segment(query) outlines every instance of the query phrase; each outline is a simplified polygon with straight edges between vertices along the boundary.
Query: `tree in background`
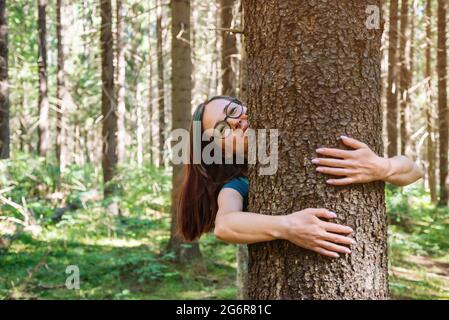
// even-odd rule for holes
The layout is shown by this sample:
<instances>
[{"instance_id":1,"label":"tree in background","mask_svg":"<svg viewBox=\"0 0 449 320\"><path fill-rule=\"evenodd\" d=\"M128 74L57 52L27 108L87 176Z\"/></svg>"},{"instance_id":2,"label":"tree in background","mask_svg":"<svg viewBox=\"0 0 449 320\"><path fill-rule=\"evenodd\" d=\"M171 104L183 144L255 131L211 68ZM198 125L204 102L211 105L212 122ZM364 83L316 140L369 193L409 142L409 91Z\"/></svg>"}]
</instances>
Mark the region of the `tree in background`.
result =
<instances>
[{"instance_id":1,"label":"tree in background","mask_svg":"<svg viewBox=\"0 0 449 320\"><path fill-rule=\"evenodd\" d=\"M47 68L47 54L46 37L47 35L46 20L47 0L37 0L38 4L38 32L39 34L38 38L39 52L38 56L39 78L39 100L38 105L39 109L38 142L38 154L43 157L46 157L49 146L49 110L48 91Z\"/></svg>"},{"instance_id":2,"label":"tree in background","mask_svg":"<svg viewBox=\"0 0 449 320\"><path fill-rule=\"evenodd\" d=\"M236 37L234 33L230 31L233 19L233 12L235 0L220 0L221 44L221 73L222 91L223 95L236 96L236 89L237 81L233 66L233 60L235 60L234 56L238 53L236 43Z\"/></svg>"},{"instance_id":3,"label":"tree in background","mask_svg":"<svg viewBox=\"0 0 449 320\"><path fill-rule=\"evenodd\" d=\"M399 70L398 75L399 79L398 86L399 106L400 122L400 154L405 154L408 135L407 128L407 120L406 116L409 100L408 96L409 94L408 90L410 67L407 55L407 43L411 40L408 36L407 32L409 28L409 4L408 0L401 0L400 23L398 59L398 68Z\"/></svg>"},{"instance_id":4,"label":"tree in background","mask_svg":"<svg viewBox=\"0 0 449 320\"><path fill-rule=\"evenodd\" d=\"M249 298L254 299L383 299L388 296L387 277L387 233L383 182L336 187L325 183L326 177L318 177L311 160L316 155L315 148L322 146L337 147L337 139L343 133L364 141L378 154L382 154L382 117L380 99L380 76L382 20L379 16L379 27L368 28L366 8L371 5L381 8L381 1L289 2L248 0L244 2L246 47L248 59L248 103L251 127L255 129L276 128L280 130L278 171L274 175L264 176L258 174L260 163L250 168L250 211L266 214L280 215L308 208L321 207L336 211L338 217L337 222L354 227L357 245L352 248L352 255L332 260L283 240L249 245Z\"/></svg>"},{"instance_id":5,"label":"tree in background","mask_svg":"<svg viewBox=\"0 0 449 320\"><path fill-rule=\"evenodd\" d=\"M165 113L165 100L164 77L164 69L163 50L162 27L162 17L163 9L161 0L156 0L157 12L156 26L157 48L157 61L158 77L157 81L158 93L158 121L159 153L159 165L164 165L164 148L165 136L164 129L166 124Z\"/></svg>"},{"instance_id":6,"label":"tree in background","mask_svg":"<svg viewBox=\"0 0 449 320\"><path fill-rule=\"evenodd\" d=\"M425 62L426 93L426 129L428 136L427 138L426 151L428 165L427 167L428 183L432 203L437 203L436 182L436 173L435 144L435 139L433 113L434 114L432 96L432 53L432 30L431 26L432 12L432 0L426 0L426 21L425 25L426 33Z\"/></svg>"},{"instance_id":7,"label":"tree in background","mask_svg":"<svg viewBox=\"0 0 449 320\"><path fill-rule=\"evenodd\" d=\"M172 0L171 4L172 20L172 120L173 128L179 129L180 128L188 129L191 117L192 63L191 58L190 19L190 15L191 9L190 4L190 0ZM176 258L180 260L189 260L200 256L199 246L197 242L188 244L183 242L176 232L176 220L177 205L179 197L179 188L181 184L182 174L182 165L173 165L172 187L171 200L172 198L171 213L172 217L170 239L168 249L175 252Z\"/></svg>"},{"instance_id":8,"label":"tree in background","mask_svg":"<svg viewBox=\"0 0 449 320\"><path fill-rule=\"evenodd\" d=\"M103 142L102 153L103 183L104 181L104 198L112 197L115 191L115 186L111 182L115 174L118 160L117 155L117 116L115 102L114 77L113 52L112 21L112 15L111 0L101 0L100 11L101 9L101 37L102 59L102 114L103 118L102 135ZM118 209L114 203L110 203L108 210L111 214L118 214Z\"/></svg>"},{"instance_id":9,"label":"tree in background","mask_svg":"<svg viewBox=\"0 0 449 320\"><path fill-rule=\"evenodd\" d=\"M8 66L8 29L6 13L6 0L0 0L0 159L7 159L10 155L10 139L9 116L9 99Z\"/></svg>"},{"instance_id":10,"label":"tree in background","mask_svg":"<svg viewBox=\"0 0 449 320\"><path fill-rule=\"evenodd\" d=\"M389 31L388 36L389 36L388 49L388 76L387 99L387 133L388 137L387 156L392 157L398 154L398 147L397 143L398 137L398 130L397 126L398 122L397 89L397 53L398 31L398 0L391 0L390 3Z\"/></svg>"},{"instance_id":11,"label":"tree in background","mask_svg":"<svg viewBox=\"0 0 449 320\"><path fill-rule=\"evenodd\" d=\"M57 116L57 123L56 146L56 157L59 164L60 172L63 172L65 168L67 160L67 143L66 138L67 130L66 115L68 94L65 82L65 57L63 37L64 37L64 30L62 20L64 0L56 0L56 14L57 22L56 20L57 40Z\"/></svg>"},{"instance_id":12,"label":"tree in background","mask_svg":"<svg viewBox=\"0 0 449 320\"><path fill-rule=\"evenodd\" d=\"M117 115L118 121L117 128L118 132L117 143L117 150L118 162L121 163L124 161L126 152L126 141L125 120L126 108L125 99L126 93L125 89L126 71L125 48L124 38L125 26L125 18L123 12L123 5L122 0L116 0L116 47L117 75L116 79L117 105Z\"/></svg>"}]
</instances>

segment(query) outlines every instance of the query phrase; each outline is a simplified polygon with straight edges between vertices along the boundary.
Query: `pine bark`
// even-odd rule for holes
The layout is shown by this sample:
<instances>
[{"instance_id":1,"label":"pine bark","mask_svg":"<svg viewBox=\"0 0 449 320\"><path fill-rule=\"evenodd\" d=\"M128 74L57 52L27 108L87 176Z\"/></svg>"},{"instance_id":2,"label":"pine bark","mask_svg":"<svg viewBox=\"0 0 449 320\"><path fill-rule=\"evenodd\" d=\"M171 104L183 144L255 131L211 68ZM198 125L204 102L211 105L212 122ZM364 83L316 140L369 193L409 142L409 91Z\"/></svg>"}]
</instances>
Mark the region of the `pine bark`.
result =
<instances>
[{"instance_id":1,"label":"pine bark","mask_svg":"<svg viewBox=\"0 0 449 320\"><path fill-rule=\"evenodd\" d=\"M6 0L0 0L0 159L6 159L10 157L10 142L9 109L9 97L8 62L8 29L6 13Z\"/></svg>"},{"instance_id":2,"label":"pine bark","mask_svg":"<svg viewBox=\"0 0 449 320\"><path fill-rule=\"evenodd\" d=\"M396 67L397 59L398 31L398 0L390 0L389 32L388 62L388 70L387 103L387 132L388 138L387 155L391 157L398 155L398 112L397 89L397 65Z\"/></svg>"},{"instance_id":3,"label":"pine bark","mask_svg":"<svg viewBox=\"0 0 449 320\"><path fill-rule=\"evenodd\" d=\"M323 146L344 148L337 140L343 133L363 141L378 154L382 154L381 72L380 67L382 26L378 29L367 28L365 24L367 18L366 9L369 4L381 8L381 1L303 1L291 2L244 0L246 47L248 58L248 101L250 124L253 129L272 128L279 129L279 166L275 175L263 176L258 174L260 163L250 167L250 211L264 214L282 215L307 208L322 207L335 211L338 215L337 222L353 227L357 244L351 249L353 254L332 260L284 241L276 241L249 245L249 298L254 299L383 299L388 297L387 274L387 233L383 181L335 188L325 184L327 177L317 174L311 160L317 147Z\"/></svg>"},{"instance_id":4,"label":"pine bark","mask_svg":"<svg viewBox=\"0 0 449 320\"><path fill-rule=\"evenodd\" d=\"M439 174L439 185L440 189L439 202L441 206L448 206L448 154L449 144L448 140L449 136L449 114L447 96L447 48L446 43L447 39L446 32L446 28L447 8L448 4L447 0L438 0L438 28L437 51L437 63L438 85L438 111L439 133Z\"/></svg>"},{"instance_id":5,"label":"pine bark","mask_svg":"<svg viewBox=\"0 0 449 320\"><path fill-rule=\"evenodd\" d=\"M114 177L118 160L117 155L117 115L115 103L114 76L113 53L112 18L111 0L101 0L101 38L102 60L102 113L103 117L102 136L103 141L102 154L103 179L104 183L104 196L106 198L114 194L114 185L110 182Z\"/></svg>"},{"instance_id":6,"label":"pine bark","mask_svg":"<svg viewBox=\"0 0 449 320\"><path fill-rule=\"evenodd\" d=\"M49 148L49 110L48 91L47 68L47 63L46 30L46 16L47 0L37 0L38 4L38 58L39 80L39 95L38 104L39 114L38 137L38 145L37 149L40 156L45 157Z\"/></svg>"},{"instance_id":7,"label":"pine bark","mask_svg":"<svg viewBox=\"0 0 449 320\"><path fill-rule=\"evenodd\" d=\"M409 0L402 0L401 3L400 26L399 39L399 59L398 63L399 69L399 85L398 89L399 97L400 130L400 154L405 154L405 151L408 137L406 113L408 106L408 101L409 65L407 55L407 40L409 25Z\"/></svg>"}]
</instances>

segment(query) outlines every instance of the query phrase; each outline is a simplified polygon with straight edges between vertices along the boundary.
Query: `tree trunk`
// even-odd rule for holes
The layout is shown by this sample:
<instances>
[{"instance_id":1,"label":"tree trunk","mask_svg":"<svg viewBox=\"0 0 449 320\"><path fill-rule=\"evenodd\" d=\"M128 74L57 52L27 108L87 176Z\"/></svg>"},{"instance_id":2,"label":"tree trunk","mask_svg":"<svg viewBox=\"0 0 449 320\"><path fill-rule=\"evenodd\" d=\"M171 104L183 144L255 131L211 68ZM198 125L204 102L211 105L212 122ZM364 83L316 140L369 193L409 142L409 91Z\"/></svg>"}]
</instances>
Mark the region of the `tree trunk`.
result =
<instances>
[{"instance_id":1,"label":"tree trunk","mask_svg":"<svg viewBox=\"0 0 449 320\"><path fill-rule=\"evenodd\" d=\"M191 59L190 36L190 0L172 0L171 4L172 20L172 122L173 128L179 129L180 128L188 129L191 117L192 64ZM172 190L171 195L172 199L171 214L172 218L171 227L171 234L168 249L175 252L176 258L182 261L196 258L200 256L199 246L197 242L188 244L182 242L182 240L176 233L176 217L179 194L180 179L182 178L182 165L173 165Z\"/></svg>"},{"instance_id":2,"label":"tree trunk","mask_svg":"<svg viewBox=\"0 0 449 320\"><path fill-rule=\"evenodd\" d=\"M221 71L222 91L223 95L236 96L236 75L233 68L233 60L235 60L234 56L238 53L236 45L236 35L224 29L231 29L233 18L233 9L235 0L220 0L220 11L221 45L222 45L221 52Z\"/></svg>"},{"instance_id":3,"label":"tree trunk","mask_svg":"<svg viewBox=\"0 0 449 320\"><path fill-rule=\"evenodd\" d=\"M39 30L38 43L39 53L38 57L39 79L39 120L38 133L39 137L38 142L38 151L40 156L46 157L49 146L49 103L48 99L47 66L46 32L46 14L47 0L38 0L38 32Z\"/></svg>"},{"instance_id":4,"label":"tree trunk","mask_svg":"<svg viewBox=\"0 0 449 320\"><path fill-rule=\"evenodd\" d=\"M398 22L398 0L390 0L390 7L389 30L388 65L388 77L387 100L387 128L388 142L387 153L390 158L398 154L398 130L397 126L398 122L397 88L397 68L396 64L397 62Z\"/></svg>"},{"instance_id":5,"label":"tree trunk","mask_svg":"<svg viewBox=\"0 0 449 320\"><path fill-rule=\"evenodd\" d=\"M250 112L250 124L253 129L272 128L280 130L278 171L273 175L265 176L258 174L260 163L250 167L250 208L252 212L275 215L282 215L308 208L325 207L338 213L337 222L351 226L355 231L356 246L352 247L351 255L332 260L284 241L276 241L249 245L249 298L254 299L383 299L388 297L387 274L387 231L384 198L384 182L378 182L341 187L333 187L324 183L327 177L317 174L311 159L316 156L315 149L320 146L343 147L336 141L343 133L365 142L379 155L382 151L382 130L380 62L382 28L368 28L365 23L368 17L366 11L367 5L376 5L380 15L381 1L306 1L290 2L245 0L244 4L246 45L248 60L248 104Z\"/></svg>"},{"instance_id":6,"label":"tree trunk","mask_svg":"<svg viewBox=\"0 0 449 320\"><path fill-rule=\"evenodd\" d=\"M66 164L66 103L67 95L65 83L65 59L63 38L64 30L62 23L62 14L63 0L56 0L56 13L57 21L56 25L57 31L57 110L57 124L56 147L56 152L57 160L59 164L60 172L64 172Z\"/></svg>"},{"instance_id":7,"label":"tree trunk","mask_svg":"<svg viewBox=\"0 0 449 320\"><path fill-rule=\"evenodd\" d=\"M436 165L434 141L435 141L433 114L432 91L432 84L431 80L432 76L432 65L431 67L432 59L431 53L432 41L432 31L431 27L432 11L432 0L427 0L426 7L426 44L425 57L426 61L425 68L425 78L427 79L426 86L426 122L427 120L426 128L428 136L426 148L427 159L428 165L427 169L428 179L428 183L432 202L436 203L437 199L436 186Z\"/></svg>"},{"instance_id":8,"label":"tree trunk","mask_svg":"<svg viewBox=\"0 0 449 320\"><path fill-rule=\"evenodd\" d=\"M153 69L152 62L151 37L151 33L149 33L148 46L149 44L148 51L148 60L147 64L148 74L148 97L147 101L148 121L148 150L151 166L154 162L153 157ZM151 19L151 14L149 18Z\"/></svg>"},{"instance_id":9,"label":"tree trunk","mask_svg":"<svg viewBox=\"0 0 449 320\"><path fill-rule=\"evenodd\" d=\"M114 177L118 160L117 155L117 116L115 104L114 79L113 52L112 21L112 15L111 0L101 0L101 35L102 57L102 113L103 117L102 136L103 141L102 156L103 177L104 187L104 195L106 199L115 193L115 188L111 181ZM114 214L118 214L118 209L115 204L111 204L108 208L109 213Z\"/></svg>"},{"instance_id":10,"label":"tree trunk","mask_svg":"<svg viewBox=\"0 0 449 320\"><path fill-rule=\"evenodd\" d=\"M399 67L399 85L398 89L399 95L399 102L400 124L400 143L401 149L400 153L405 155L405 149L407 141L406 118L406 113L408 97L408 88L407 86L409 78L409 68L407 56L407 40L408 18L409 4L408 0L402 0L401 3L400 25L399 40L399 59L398 63Z\"/></svg>"},{"instance_id":11,"label":"tree trunk","mask_svg":"<svg viewBox=\"0 0 449 320\"><path fill-rule=\"evenodd\" d=\"M238 245L236 256L237 264L237 275L236 280L238 292L238 299L244 300L248 299L248 248L246 244ZM240 47L241 55L240 61L239 80L239 99L244 102L247 100L247 79L247 65L245 45L245 37L242 33L241 40L241 49ZM244 30L244 17L242 3L240 9L241 13L241 29Z\"/></svg>"},{"instance_id":12,"label":"tree trunk","mask_svg":"<svg viewBox=\"0 0 449 320\"><path fill-rule=\"evenodd\" d=\"M6 0L0 0L0 159L6 159L10 157L10 138L9 115L9 99L8 66L8 29L6 13Z\"/></svg>"},{"instance_id":13,"label":"tree trunk","mask_svg":"<svg viewBox=\"0 0 449 320\"><path fill-rule=\"evenodd\" d=\"M160 166L164 165L164 159L165 125L166 121L165 116L165 108L164 75L163 47L162 34L162 0L157 0L157 18L156 23L157 45L157 54L158 76L158 82L157 80L158 88L158 122L159 150L159 164Z\"/></svg>"},{"instance_id":14,"label":"tree trunk","mask_svg":"<svg viewBox=\"0 0 449 320\"><path fill-rule=\"evenodd\" d=\"M447 98L447 67L446 26L447 7L448 5L447 0L438 0L438 40L437 63L438 85L438 101L439 139L439 153L440 162L439 166L440 172L439 182L440 188L440 195L439 204L442 206L448 206L448 188L447 184L448 172L448 152L449 146L448 142L449 130L449 114Z\"/></svg>"},{"instance_id":15,"label":"tree trunk","mask_svg":"<svg viewBox=\"0 0 449 320\"><path fill-rule=\"evenodd\" d=\"M117 151L118 162L121 163L125 160L126 152L126 140L125 117L126 111L125 98L126 94L125 89L126 65L125 56L124 31L124 24L123 5L122 0L116 0L116 39L117 43L116 45L117 67L117 81L116 85L117 95L117 116L118 120L117 127L118 128Z\"/></svg>"}]
</instances>

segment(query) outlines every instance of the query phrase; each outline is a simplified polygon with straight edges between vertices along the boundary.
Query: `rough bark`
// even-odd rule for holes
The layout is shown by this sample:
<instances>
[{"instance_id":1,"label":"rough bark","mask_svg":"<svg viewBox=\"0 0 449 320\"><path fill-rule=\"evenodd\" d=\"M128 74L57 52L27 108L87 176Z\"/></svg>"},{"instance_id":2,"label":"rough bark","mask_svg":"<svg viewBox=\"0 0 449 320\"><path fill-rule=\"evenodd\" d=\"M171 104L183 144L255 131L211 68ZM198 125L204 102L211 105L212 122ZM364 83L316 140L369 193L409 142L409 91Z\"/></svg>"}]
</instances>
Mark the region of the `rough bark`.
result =
<instances>
[{"instance_id":1,"label":"rough bark","mask_svg":"<svg viewBox=\"0 0 449 320\"><path fill-rule=\"evenodd\" d=\"M381 86L380 71L382 26L378 29L367 28L365 24L367 18L366 9L369 4L381 8L381 1L303 1L291 2L244 0L246 46L248 58L248 103L250 115L250 126L254 129L279 128L279 167L276 174L268 176L257 175L260 163L250 167L250 211L264 214L281 215L312 207L325 207L338 213L337 222L352 226L357 244L352 249L352 254L333 260L296 246L284 240L249 245L249 298L256 299L381 299L388 297L387 274L387 234L383 182L337 187L326 185L327 176L317 175L311 159L316 156L315 149L320 146L343 147L337 140L340 135L345 134L364 141L379 155L382 151L382 117L380 99Z\"/></svg>"},{"instance_id":2,"label":"rough bark","mask_svg":"<svg viewBox=\"0 0 449 320\"><path fill-rule=\"evenodd\" d=\"M65 82L65 61L64 63L65 56L63 40L64 30L62 20L63 0L56 0L56 13L57 21L56 25L57 35L57 110L57 123L56 146L56 155L60 170L62 172L64 171L66 164L66 114L65 116L66 110L67 92Z\"/></svg>"},{"instance_id":3,"label":"rough bark","mask_svg":"<svg viewBox=\"0 0 449 320\"><path fill-rule=\"evenodd\" d=\"M158 77L157 83L158 91L158 126L159 148L159 165L164 165L164 159L165 125L166 121L165 116L165 102L164 79L164 69L163 52L162 29L162 0L157 0L157 15L156 24L157 46L157 55Z\"/></svg>"},{"instance_id":4,"label":"rough bark","mask_svg":"<svg viewBox=\"0 0 449 320\"><path fill-rule=\"evenodd\" d=\"M387 156L392 157L398 154L398 116L397 93L397 85L396 81L397 77L397 54L398 32L398 0L390 0L389 32L388 61L388 70L387 103L387 133L388 137Z\"/></svg>"},{"instance_id":5,"label":"rough bark","mask_svg":"<svg viewBox=\"0 0 449 320\"><path fill-rule=\"evenodd\" d=\"M191 118L192 63L191 59L190 36L190 0L172 0L171 4L172 20L172 120L173 128L181 128L188 129ZM177 259L182 260L189 260L200 256L199 246L197 242L190 243L190 245L184 243L180 237L176 232L176 216L179 193L180 180L182 177L182 165L173 165L172 187L172 191L171 195L172 199L171 214L172 218L171 227L171 234L168 249L175 252Z\"/></svg>"},{"instance_id":6,"label":"rough bark","mask_svg":"<svg viewBox=\"0 0 449 320\"><path fill-rule=\"evenodd\" d=\"M447 96L447 51L446 42L447 38L446 33L446 26L447 8L448 4L446 0L438 0L438 24L437 57L438 90L438 111L439 133L439 157L440 161L439 166L440 175L439 177L440 195L439 204L442 206L448 206L448 154L449 145L448 141L449 135L449 114Z\"/></svg>"},{"instance_id":7,"label":"rough bark","mask_svg":"<svg viewBox=\"0 0 449 320\"><path fill-rule=\"evenodd\" d=\"M111 0L101 0L101 36L102 58L102 113L103 117L102 124L102 138L103 140L102 155L103 179L104 183L104 196L106 198L114 194L114 185L110 183L114 176L118 160L117 155L117 115L115 103L114 76L113 53L112 18ZM111 213L118 213L113 211L117 211L110 205Z\"/></svg>"},{"instance_id":8,"label":"rough bark","mask_svg":"<svg viewBox=\"0 0 449 320\"><path fill-rule=\"evenodd\" d=\"M426 128L428 136L427 138L426 151L427 160L428 164L427 169L428 183L432 202L436 203L437 199L436 186L436 159L434 141L435 141L433 112L432 91L432 80L431 82L432 74L432 58L431 54L432 46L432 30L431 26L432 12L432 0L427 0L426 5L426 42L425 57L426 61L425 68L425 78L427 79L426 86Z\"/></svg>"},{"instance_id":9,"label":"rough bark","mask_svg":"<svg viewBox=\"0 0 449 320\"><path fill-rule=\"evenodd\" d=\"M236 96L236 87L237 83L236 74L234 71L233 60L235 60L234 56L238 53L236 45L236 35L225 29L231 29L233 18L233 9L235 0L220 0L220 17L221 39L221 73L222 91L223 95Z\"/></svg>"},{"instance_id":10,"label":"rough bark","mask_svg":"<svg viewBox=\"0 0 449 320\"><path fill-rule=\"evenodd\" d=\"M8 29L6 13L6 0L0 0L0 159L7 159L10 155L10 138L9 115L9 98L8 65Z\"/></svg>"},{"instance_id":11,"label":"rough bark","mask_svg":"<svg viewBox=\"0 0 449 320\"><path fill-rule=\"evenodd\" d=\"M126 152L126 140L125 117L126 111L125 98L126 94L125 83L126 72L125 49L124 39L125 19L123 12L123 5L122 0L116 0L116 40L117 74L116 90L117 92L117 129L118 127L117 152L118 162L121 163L125 160Z\"/></svg>"},{"instance_id":12,"label":"rough bark","mask_svg":"<svg viewBox=\"0 0 449 320\"><path fill-rule=\"evenodd\" d=\"M48 92L47 69L46 27L46 14L47 0L37 0L38 4L38 58L39 80L39 92L38 107L39 111L38 140L38 147L37 149L40 156L46 157L49 146L49 109Z\"/></svg>"}]
</instances>

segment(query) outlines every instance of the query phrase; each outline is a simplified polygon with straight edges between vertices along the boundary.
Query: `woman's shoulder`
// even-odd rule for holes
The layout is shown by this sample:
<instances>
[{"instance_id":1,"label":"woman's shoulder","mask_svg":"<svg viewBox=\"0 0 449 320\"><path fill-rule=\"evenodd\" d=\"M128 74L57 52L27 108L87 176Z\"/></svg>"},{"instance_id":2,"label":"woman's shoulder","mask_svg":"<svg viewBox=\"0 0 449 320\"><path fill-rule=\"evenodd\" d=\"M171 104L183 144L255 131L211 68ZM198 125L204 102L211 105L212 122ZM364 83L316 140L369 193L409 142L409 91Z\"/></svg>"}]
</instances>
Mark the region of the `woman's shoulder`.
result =
<instances>
[{"instance_id":1,"label":"woman's shoulder","mask_svg":"<svg viewBox=\"0 0 449 320\"><path fill-rule=\"evenodd\" d=\"M230 188L235 190L239 192L243 198L247 197L248 193L249 183L248 178L244 176L240 176L234 178L225 184L224 185L222 189L226 188Z\"/></svg>"}]
</instances>

